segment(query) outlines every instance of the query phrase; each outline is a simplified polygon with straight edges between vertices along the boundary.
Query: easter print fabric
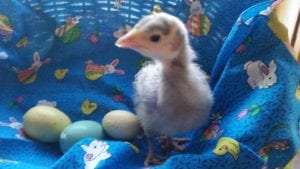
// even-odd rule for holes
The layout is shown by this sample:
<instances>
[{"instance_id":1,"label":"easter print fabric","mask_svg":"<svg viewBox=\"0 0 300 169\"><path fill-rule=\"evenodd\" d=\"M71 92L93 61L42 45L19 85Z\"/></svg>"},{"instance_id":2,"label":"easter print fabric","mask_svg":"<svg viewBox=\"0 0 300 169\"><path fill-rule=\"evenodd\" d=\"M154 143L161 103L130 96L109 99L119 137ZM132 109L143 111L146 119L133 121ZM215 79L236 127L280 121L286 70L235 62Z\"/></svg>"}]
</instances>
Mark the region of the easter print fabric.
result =
<instances>
[{"instance_id":1,"label":"easter print fabric","mask_svg":"<svg viewBox=\"0 0 300 169\"><path fill-rule=\"evenodd\" d=\"M58 169L95 169L126 169L145 168L143 164L147 151L146 141L143 136L129 142L113 140L107 136L103 139L87 138L78 142L64 154L60 150L58 143L46 144L29 138L24 131L22 118L28 109L37 105L45 105L55 107L67 114L73 122L81 120L92 120L100 123L105 114L112 110L126 110L134 113L132 98L133 92L132 85L136 72L150 60L130 50L120 49L114 46L114 42L129 31L140 18L153 12L167 12L178 16L185 24L190 34L190 40L199 57L196 61L209 74L215 102L211 110L210 123L205 127L186 134L192 141L186 144L184 152L174 152L162 165L148 167L156 169L183 168L196 169L268 169L281 168L292 169L299 168L300 68L286 45L286 29L274 18L274 11L281 1L237 0L226 1L192 0L141 1L135 0L0 0L0 88L0 168L29 169L53 168Z\"/></svg>"}]
</instances>

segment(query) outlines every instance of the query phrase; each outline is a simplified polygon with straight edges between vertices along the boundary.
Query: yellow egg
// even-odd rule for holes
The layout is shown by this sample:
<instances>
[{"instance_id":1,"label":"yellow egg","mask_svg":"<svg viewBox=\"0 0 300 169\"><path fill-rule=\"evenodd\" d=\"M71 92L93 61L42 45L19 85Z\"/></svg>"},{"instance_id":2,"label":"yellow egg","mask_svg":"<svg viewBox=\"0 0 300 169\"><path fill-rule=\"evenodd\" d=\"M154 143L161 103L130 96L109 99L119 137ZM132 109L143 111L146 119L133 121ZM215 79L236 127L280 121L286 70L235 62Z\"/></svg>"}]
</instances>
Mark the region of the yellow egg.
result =
<instances>
[{"instance_id":1,"label":"yellow egg","mask_svg":"<svg viewBox=\"0 0 300 169\"><path fill-rule=\"evenodd\" d=\"M140 125L138 117L132 113L131 113L127 111L120 110L116 110L110 112L105 115L102 121L102 124L103 128L108 135L115 139L122 140L131 140L135 138L139 132L140 130Z\"/></svg>"},{"instance_id":2,"label":"yellow egg","mask_svg":"<svg viewBox=\"0 0 300 169\"><path fill-rule=\"evenodd\" d=\"M68 126L71 122L70 118L65 114L61 111L53 107L39 105L28 110L24 116L23 117L23 121L24 129L25 133L31 137L32 138L42 142L46 142L49 143L54 142L58 142L60 137L60 135L64 128Z\"/></svg>"}]
</instances>

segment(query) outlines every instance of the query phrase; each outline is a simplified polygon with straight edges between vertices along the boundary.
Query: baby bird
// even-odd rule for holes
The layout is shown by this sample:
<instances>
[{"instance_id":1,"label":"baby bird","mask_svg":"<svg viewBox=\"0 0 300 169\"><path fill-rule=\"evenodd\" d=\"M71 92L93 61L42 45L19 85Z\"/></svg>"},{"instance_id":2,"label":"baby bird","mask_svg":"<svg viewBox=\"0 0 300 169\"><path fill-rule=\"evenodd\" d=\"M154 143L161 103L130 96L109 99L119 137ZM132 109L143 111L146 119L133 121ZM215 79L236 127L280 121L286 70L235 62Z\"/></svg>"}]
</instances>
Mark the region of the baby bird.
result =
<instances>
[{"instance_id":1,"label":"baby bird","mask_svg":"<svg viewBox=\"0 0 300 169\"><path fill-rule=\"evenodd\" d=\"M168 147L177 150L184 150L179 140L172 140L172 137L189 131L205 125L208 121L209 113L213 100L206 74L192 61L197 57L190 45L188 37L188 33L183 23L177 18L171 15L164 13L154 13L143 18L125 35L118 40L115 45L122 48L129 48L153 59L153 63L142 68L136 75L134 84L135 90L135 110L143 126L148 143L148 153L145 161L145 165L154 164L158 164L162 162L154 152L152 139L156 136L165 136L164 144L167 142Z\"/></svg>"}]
</instances>

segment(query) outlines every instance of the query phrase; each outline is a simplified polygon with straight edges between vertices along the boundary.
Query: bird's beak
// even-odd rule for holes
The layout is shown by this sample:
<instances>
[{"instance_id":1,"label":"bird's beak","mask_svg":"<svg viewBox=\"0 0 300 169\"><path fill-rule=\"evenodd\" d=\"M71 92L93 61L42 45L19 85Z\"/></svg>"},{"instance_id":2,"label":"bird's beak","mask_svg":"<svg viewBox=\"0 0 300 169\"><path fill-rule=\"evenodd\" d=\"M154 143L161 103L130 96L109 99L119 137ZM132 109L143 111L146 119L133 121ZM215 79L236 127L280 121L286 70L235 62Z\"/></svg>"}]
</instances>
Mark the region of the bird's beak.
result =
<instances>
[{"instance_id":1,"label":"bird's beak","mask_svg":"<svg viewBox=\"0 0 300 169\"><path fill-rule=\"evenodd\" d=\"M120 38L115 42L115 44L117 47L124 48L137 49L139 47L139 43L141 38L142 32L139 30L135 28L131 30L126 34Z\"/></svg>"}]
</instances>

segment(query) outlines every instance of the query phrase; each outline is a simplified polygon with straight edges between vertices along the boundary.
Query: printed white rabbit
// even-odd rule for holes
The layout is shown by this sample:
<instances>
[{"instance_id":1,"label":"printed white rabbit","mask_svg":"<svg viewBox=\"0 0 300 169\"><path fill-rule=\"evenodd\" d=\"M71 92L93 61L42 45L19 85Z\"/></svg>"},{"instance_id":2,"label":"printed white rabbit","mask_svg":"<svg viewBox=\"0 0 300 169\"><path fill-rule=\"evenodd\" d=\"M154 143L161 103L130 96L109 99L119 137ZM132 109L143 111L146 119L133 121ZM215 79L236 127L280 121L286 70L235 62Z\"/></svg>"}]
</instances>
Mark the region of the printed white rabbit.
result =
<instances>
[{"instance_id":1,"label":"printed white rabbit","mask_svg":"<svg viewBox=\"0 0 300 169\"><path fill-rule=\"evenodd\" d=\"M39 105L54 107L54 109L57 105L57 102L55 101L41 100L39 100L37 104L37 105L41 106Z\"/></svg>"},{"instance_id":2,"label":"printed white rabbit","mask_svg":"<svg viewBox=\"0 0 300 169\"><path fill-rule=\"evenodd\" d=\"M203 11L202 6L199 0L185 0L186 3L189 7L190 5L190 15L203 14Z\"/></svg>"},{"instance_id":3,"label":"printed white rabbit","mask_svg":"<svg viewBox=\"0 0 300 169\"><path fill-rule=\"evenodd\" d=\"M124 71L120 69L116 69L115 67L119 64L119 60L118 59L114 59L111 63L104 66L105 72L104 70L104 74L112 74L114 73L122 75L125 73Z\"/></svg>"},{"instance_id":4,"label":"printed white rabbit","mask_svg":"<svg viewBox=\"0 0 300 169\"><path fill-rule=\"evenodd\" d=\"M10 123L0 122L0 126L7 127L11 127L9 128L16 129L18 132L19 133L15 135L17 138L24 139L25 137L23 130L23 124L17 121L18 120L14 117L10 117L9 119Z\"/></svg>"},{"instance_id":5,"label":"printed white rabbit","mask_svg":"<svg viewBox=\"0 0 300 169\"><path fill-rule=\"evenodd\" d=\"M90 146L82 145L81 144L81 148L86 152L84 155L85 169L95 169L98 163L103 160L107 159L111 157L111 154L108 152L109 146L107 143L97 140L93 140L89 145Z\"/></svg>"},{"instance_id":6,"label":"printed white rabbit","mask_svg":"<svg viewBox=\"0 0 300 169\"><path fill-rule=\"evenodd\" d=\"M273 85L277 82L277 77L275 73L277 68L277 67L274 60L273 60L269 63L269 67L268 67L260 60L254 62L252 61L248 61L244 66L244 71L245 69L248 76L248 80L247 81L250 86L254 89L257 87L260 89L267 88Z\"/></svg>"}]
</instances>

